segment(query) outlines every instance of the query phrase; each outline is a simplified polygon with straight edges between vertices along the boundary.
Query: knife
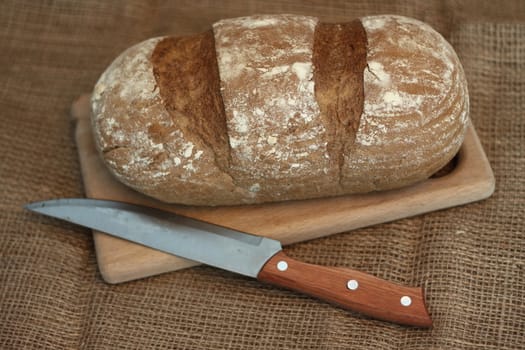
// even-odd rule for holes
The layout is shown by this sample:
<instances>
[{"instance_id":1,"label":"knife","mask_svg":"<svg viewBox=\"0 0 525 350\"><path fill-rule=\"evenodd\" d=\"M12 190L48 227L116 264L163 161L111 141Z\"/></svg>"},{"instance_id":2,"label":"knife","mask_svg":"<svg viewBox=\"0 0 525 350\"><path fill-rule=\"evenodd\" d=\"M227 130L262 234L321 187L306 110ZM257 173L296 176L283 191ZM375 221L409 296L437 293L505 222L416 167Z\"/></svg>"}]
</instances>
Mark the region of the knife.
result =
<instances>
[{"instance_id":1,"label":"knife","mask_svg":"<svg viewBox=\"0 0 525 350\"><path fill-rule=\"evenodd\" d=\"M284 254L279 241L242 232L152 208L114 201L74 198L36 202L26 205L27 209L42 214L64 220L96 230L174 255L254 278L272 284L303 293L380 320L417 327L431 327L432 321L425 305L422 288L406 287L386 281L368 274L347 268L329 267L310 264L295 260Z\"/></svg>"}]
</instances>

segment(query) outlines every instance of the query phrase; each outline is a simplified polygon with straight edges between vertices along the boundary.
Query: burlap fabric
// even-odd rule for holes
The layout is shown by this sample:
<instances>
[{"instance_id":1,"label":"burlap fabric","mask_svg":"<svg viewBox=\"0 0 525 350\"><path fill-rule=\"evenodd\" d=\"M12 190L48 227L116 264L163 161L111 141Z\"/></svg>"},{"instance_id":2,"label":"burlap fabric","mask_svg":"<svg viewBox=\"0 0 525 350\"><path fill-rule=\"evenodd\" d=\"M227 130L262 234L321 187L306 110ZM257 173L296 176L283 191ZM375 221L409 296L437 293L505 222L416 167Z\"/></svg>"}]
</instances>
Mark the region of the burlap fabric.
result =
<instances>
[{"instance_id":1,"label":"burlap fabric","mask_svg":"<svg viewBox=\"0 0 525 350\"><path fill-rule=\"evenodd\" d=\"M0 349L48 348L53 349L275 349L525 349L525 184L523 180L525 172L525 2L431 1L309 1L304 3L288 1L209 1L147 2L139 1L89 1L67 2L1 1L0 10ZM431 330L412 329L372 320L331 306L322 302L205 266L115 286L105 284L98 274L91 231L23 211L22 204L39 199L84 196L69 112L71 102L81 93L89 92L101 72L120 51L142 39L166 33L189 33L205 29L218 18L260 13L289 12L318 15L327 20L343 20L369 14L394 13L420 18L434 26L453 44L463 62L470 85L472 118L495 173L498 186L492 198L478 203L333 236L286 248L289 255L314 263L353 267L400 283L425 286L434 326Z\"/></svg>"}]
</instances>

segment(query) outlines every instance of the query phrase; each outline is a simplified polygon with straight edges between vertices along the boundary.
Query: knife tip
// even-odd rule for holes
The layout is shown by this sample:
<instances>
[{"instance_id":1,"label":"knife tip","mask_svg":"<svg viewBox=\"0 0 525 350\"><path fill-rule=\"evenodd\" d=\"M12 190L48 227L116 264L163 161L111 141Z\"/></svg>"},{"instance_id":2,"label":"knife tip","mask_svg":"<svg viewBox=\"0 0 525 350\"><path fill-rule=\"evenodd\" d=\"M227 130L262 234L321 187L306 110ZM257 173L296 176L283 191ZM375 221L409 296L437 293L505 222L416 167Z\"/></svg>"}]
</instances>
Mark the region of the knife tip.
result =
<instances>
[{"instance_id":1,"label":"knife tip","mask_svg":"<svg viewBox=\"0 0 525 350\"><path fill-rule=\"evenodd\" d=\"M39 212L40 211L39 209L46 207L47 203L47 201L37 201L39 202L34 202L28 203L24 205L23 206L24 209L35 212Z\"/></svg>"}]
</instances>

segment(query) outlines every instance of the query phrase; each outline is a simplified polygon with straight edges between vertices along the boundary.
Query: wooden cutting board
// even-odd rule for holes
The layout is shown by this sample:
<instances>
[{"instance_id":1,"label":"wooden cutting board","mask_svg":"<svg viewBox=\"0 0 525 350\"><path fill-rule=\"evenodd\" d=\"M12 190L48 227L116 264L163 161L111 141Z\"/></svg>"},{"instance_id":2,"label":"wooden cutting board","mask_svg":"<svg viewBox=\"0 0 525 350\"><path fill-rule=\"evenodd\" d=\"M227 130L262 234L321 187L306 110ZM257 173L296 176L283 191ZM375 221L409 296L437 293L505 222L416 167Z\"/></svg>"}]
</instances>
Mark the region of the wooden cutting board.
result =
<instances>
[{"instance_id":1,"label":"wooden cutting board","mask_svg":"<svg viewBox=\"0 0 525 350\"><path fill-rule=\"evenodd\" d=\"M396 190L323 199L284 202L272 204L225 207L195 207L167 204L147 197L121 184L106 169L96 150L91 132L89 95L83 95L72 105L72 115L76 123L76 139L85 189L87 198L116 200L150 206L210 222L242 231L278 239L285 245L364 227L484 199L493 194L495 182L492 170L473 127L469 126L465 140L450 171L443 176L435 177L411 186ZM195 262L186 260L98 232L93 232L99 270L107 283L118 283L194 266Z\"/></svg>"}]
</instances>

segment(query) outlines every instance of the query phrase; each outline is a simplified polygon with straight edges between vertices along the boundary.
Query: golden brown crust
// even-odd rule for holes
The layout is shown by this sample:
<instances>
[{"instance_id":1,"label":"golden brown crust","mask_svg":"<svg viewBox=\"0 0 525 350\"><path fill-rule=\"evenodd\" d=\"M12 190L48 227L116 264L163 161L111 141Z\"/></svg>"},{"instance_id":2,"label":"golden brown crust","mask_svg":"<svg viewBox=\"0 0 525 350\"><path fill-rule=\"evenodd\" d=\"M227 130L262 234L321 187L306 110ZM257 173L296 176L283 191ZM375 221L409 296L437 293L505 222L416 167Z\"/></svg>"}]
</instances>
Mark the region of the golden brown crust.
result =
<instances>
[{"instance_id":1,"label":"golden brown crust","mask_svg":"<svg viewBox=\"0 0 525 350\"><path fill-rule=\"evenodd\" d=\"M334 24L330 23L319 23L316 28L314 38L313 55L315 90L315 96L320 108L320 117L324 119L328 135L328 151L332 160L337 163L339 179L344 162L344 153L350 153L353 146L363 110L364 99L363 78L363 73L366 66L367 40L365 31L360 20L355 20L350 22Z\"/></svg>"},{"instance_id":2,"label":"golden brown crust","mask_svg":"<svg viewBox=\"0 0 525 350\"><path fill-rule=\"evenodd\" d=\"M442 36L425 23L402 16L382 15L361 18L368 40L367 65L364 74L365 101L354 149L345 155L342 184L346 188L364 192L396 188L426 179L443 166L454 156L461 145L468 122L468 101L467 82L459 60L453 49Z\"/></svg>"},{"instance_id":3,"label":"golden brown crust","mask_svg":"<svg viewBox=\"0 0 525 350\"><path fill-rule=\"evenodd\" d=\"M158 42L153 51L150 59L158 89L166 109L170 114L175 123L185 126L201 138L215 154L218 166L222 169L228 169L229 144L227 136L226 121L220 88L220 81L215 50L214 32L210 30L204 33L182 37L168 37ZM161 134L167 132L162 126L156 125L157 133Z\"/></svg>"},{"instance_id":4,"label":"golden brown crust","mask_svg":"<svg viewBox=\"0 0 525 350\"><path fill-rule=\"evenodd\" d=\"M237 185L250 191L255 202L305 198L337 193L338 189L337 163L332 161L327 151L327 144L330 140L326 132L327 122L319 117L319 107L315 98L312 57L315 29L318 21L314 16L282 15L259 15L219 21L213 27L216 39L217 54L231 150L231 174Z\"/></svg>"},{"instance_id":5,"label":"golden brown crust","mask_svg":"<svg viewBox=\"0 0 525 350\"><path fill-rule=\"evenodd\" d=\"M241 189L235 186L230 176L217 166L217 149L211 149L212 141L204 138L201 130L196 130L191 115L186 115L182 110L168 109L159 91L159 87L153 73L153 66L150 58L155 48L164 38L153 38L133 46L120 55L104 73L98 81L92 96L93 117L92 122L97 147L103 160L112 174L119 180L140 192L163 201L191 204L202 204L217 205L226 203L233 204L247 195ZM198 56L198 49L193 53Z\"/></svg>"},{"instance_id":6,"label":"golden brown crust","mask_svg":"<svg viewBox=\"0 0 525 350\"><path fill-rule=\"evenodd\" d=\"M97 83L93 96L93 126L97 145L108 168L118 179L139 191L163 201L196 205L226 205L312 198L395 188L427 178L449 161L460 147L468 121L468 94L465 76L458 59L450 45L437 33L421 22L398 16L373 16L346 24L318 24L316 18L292 15L267 15L220 21L212 31L188 37L152 39L129 49L114 61Z\"/></svg>"}]
</instances>

